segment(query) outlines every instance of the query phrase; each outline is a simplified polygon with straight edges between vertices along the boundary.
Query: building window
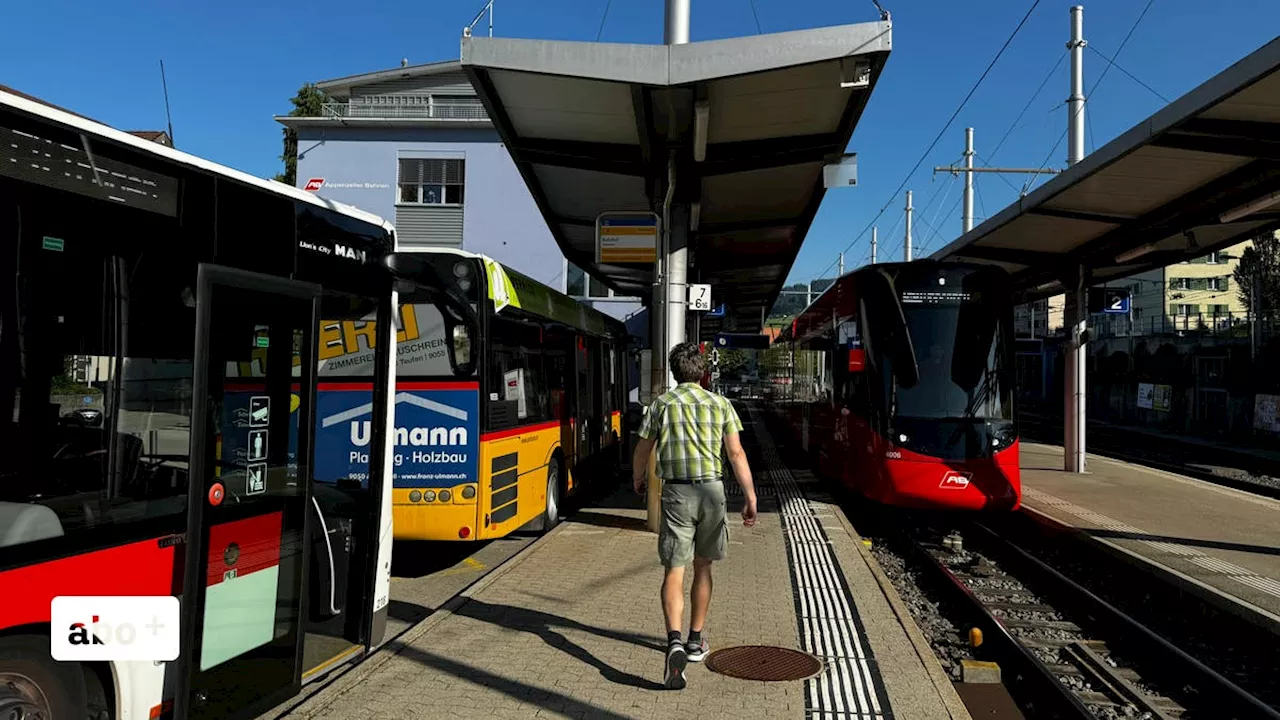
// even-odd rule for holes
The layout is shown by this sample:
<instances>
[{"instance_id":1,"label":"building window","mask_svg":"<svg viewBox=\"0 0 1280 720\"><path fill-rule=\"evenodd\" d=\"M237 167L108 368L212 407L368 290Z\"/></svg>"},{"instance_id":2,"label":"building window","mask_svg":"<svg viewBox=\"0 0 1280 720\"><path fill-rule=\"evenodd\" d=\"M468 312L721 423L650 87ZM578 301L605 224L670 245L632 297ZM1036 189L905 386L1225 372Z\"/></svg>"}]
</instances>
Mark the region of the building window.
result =
<instances>
[{"instance_id":1,"label":"building window","mask_svg":"<svg viewBox=\"0 0 1280 720\"><path fill-rule=\"evenodd\" d=\"M1175 315L1182 316L1188 316L1198 314L1199 310L1198 305L1186 304L1177 304L1173 306Z\"/></svg>"},{"instance_id":2,"label":"building window","mask_svg":"<svg viewBox=\"0 0 1280 720\"><path fill-rule=\"evenodd\" d=\"M1221 253L1219 251L1215 251L1208 254L1205 259L1205 262L1209 264L1217 264L1221 262L1222 258L1220 257Z\"/></svg>"},{"instance_id":3,"label":"building window","mask_svg":"<svg viewBox=\"0 0 1280 720\"><path fill-rule=\"evenodd\" d=\"M1207 279L1207 290L1224 291L1228 289L1228 278L1224 277L1213 277Z\"/></svg>"},{"instance_id":4,"label":"building window","mask_svg":"<svg viewBox=\"0 0 1280 720\"><path fill-rule=\"evenodd\" d=\"M1190 290L1192 286L1191 278L1179 277L1179 278L1170 278L1170 289L1175 290Z\"/></svg>"},{"instance_id":5,"label":"building window","mask_svg":"<svg viewBox=\"0 0 1280 720\"><path fill-rule=\"evenodd\" d=\"M465 169L463 159L403 159L399 159L398 203L403 204L444 205L459 205L463 204Z\"/></svg>"}]
</instances>

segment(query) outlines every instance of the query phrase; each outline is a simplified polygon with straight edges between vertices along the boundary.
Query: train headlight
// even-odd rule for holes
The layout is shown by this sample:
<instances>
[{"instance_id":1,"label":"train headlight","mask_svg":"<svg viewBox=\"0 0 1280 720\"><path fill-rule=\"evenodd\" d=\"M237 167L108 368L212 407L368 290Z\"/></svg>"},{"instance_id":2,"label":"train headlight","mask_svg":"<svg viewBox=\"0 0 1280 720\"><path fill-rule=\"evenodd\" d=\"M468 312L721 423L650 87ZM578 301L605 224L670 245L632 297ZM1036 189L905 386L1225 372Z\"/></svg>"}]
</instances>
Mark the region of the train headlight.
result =
<instances>
[{"instance_id":1,"label":"train headlight","mask_svg":"<svg viewBox=\"0 0 1280 720\"><path fill-rule=\"evenodd\" d=\"M993 451L1001 451L1011 446L1017 440L1017 435L1014 428L1010 425L994 428L991 437L991 445Z\"/></svg>"}]
</instances>

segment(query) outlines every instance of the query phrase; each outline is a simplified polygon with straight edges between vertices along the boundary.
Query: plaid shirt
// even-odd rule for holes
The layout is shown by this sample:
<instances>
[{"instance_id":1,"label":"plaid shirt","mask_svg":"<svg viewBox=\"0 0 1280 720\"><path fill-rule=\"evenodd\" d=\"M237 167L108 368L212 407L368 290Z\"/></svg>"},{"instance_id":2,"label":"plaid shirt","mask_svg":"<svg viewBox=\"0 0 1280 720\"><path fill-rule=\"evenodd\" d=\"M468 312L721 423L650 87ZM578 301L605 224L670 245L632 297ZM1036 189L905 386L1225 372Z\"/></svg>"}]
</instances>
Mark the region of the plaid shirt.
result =
<instances>
[{"instance_id":1,"label":"plaid shirt","mask_svg":"<svg viewBox=\"0 0 1280 720\"><path fill-rule=\"evenodd\" d=\"M724 435L744 430L742 424L730 401L718 394L707 391L695 383L683 383L654 400L644 417L638 433L643 440L657 439L657 475L662 479L707 480L723 478L722 448Z\"/></svg>"}]
</instances>

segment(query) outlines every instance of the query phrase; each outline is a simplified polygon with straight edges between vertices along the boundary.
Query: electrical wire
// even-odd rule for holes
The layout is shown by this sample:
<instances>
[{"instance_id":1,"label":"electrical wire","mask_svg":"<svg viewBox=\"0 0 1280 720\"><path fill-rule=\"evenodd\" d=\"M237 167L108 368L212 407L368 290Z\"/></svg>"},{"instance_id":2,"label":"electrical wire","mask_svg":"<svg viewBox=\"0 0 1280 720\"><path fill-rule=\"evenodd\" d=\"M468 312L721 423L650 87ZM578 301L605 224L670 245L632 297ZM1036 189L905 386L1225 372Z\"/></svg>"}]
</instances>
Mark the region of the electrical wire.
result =
<instances>
[{"instance_id":1,"label":"electrical wire","mask_svg":"<svg viewBox=\"0 0 1280 720\"><path fill-rule=\"evenodd\" d=\"M879 219L899 195L932 151L973 96L1038 6L1042 0L1034 0L1031 6L987 66L943 127L896 189L878 212L863 229L843 250L847 253ZM835 263L825 269L820 274L828 272Z\"/></svg>"},{"instance_id":2,"label":"electrical wire","mask_svg":"<svg viewBox=\"0 0 1280 720\"><path fill-rule=\"evenodd\" d=\"M605 6L599 26L596 38L596 42L600 41L608 14L611 6L611 0L606 0Z\"/></svg>"},{"instance_id":3,"label":"electrical wire","mask_svg":"<svg viewBox=\"0 0 1280 720\"><path fill-rule=\"evenodd\" d=\"M993 161L996 155L1018 126L1018 124L1034 103L1068 55L1068 51L1064 49L1051 69L1045 76L1040 84L990 153ZM1002 174L996 173L1014 192L1021 192L1021 189L1016 186L1006 177ZM993 166L979 158L983 165L989 168Z\"/></svg>"},{"instance_id":4,"label":"electrical wire","mask_svg":"<svg viewBox=\"0 0 1280 720\"><path fill-rule=\"evenodd\" d=\"M1109 57L1091 45L1086 45L1086 49L1092 50L1095 53L1108 62L1109 66L1113 66L1132 80L1137 83L1167 104L1171 101L1149 85L1116 63L1113 57Z\"/></svg>"},{"instance_id":5,"label":"electrical wire","mask_svg":"<svg viewBox=\"0 0 1280 720\"><path fill-rule=\"evenodd\" d=\"M760 21L758 15L755 0L749 0L750 7L752 12L753 19L754 19L758 34L763 34Z\"/></svg>"}]
</instances>

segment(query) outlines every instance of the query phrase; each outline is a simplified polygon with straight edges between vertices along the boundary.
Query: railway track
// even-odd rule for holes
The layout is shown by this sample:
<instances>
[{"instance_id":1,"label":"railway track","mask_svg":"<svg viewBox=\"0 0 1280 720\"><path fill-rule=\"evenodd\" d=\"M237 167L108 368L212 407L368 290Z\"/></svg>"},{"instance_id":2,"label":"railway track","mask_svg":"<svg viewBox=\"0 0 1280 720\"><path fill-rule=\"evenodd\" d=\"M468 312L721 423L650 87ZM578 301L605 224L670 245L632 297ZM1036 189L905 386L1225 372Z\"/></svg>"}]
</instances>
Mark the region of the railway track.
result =
<instances>
[{"instance_id":1,"label":"railway track","mask_svg":"<svg viewBox=\"0 0 1280 720\"><path fill-rule=\"evenodd\" d=\"M1064 718L1280 718L1280 713L1205 663L1181 650L1151 629L982 523L965 523L958 532L921 529L904 542L920 567L932 570L935 590L952 611L981 631L981 642L973 652L977 657L996 661L1002 668L1002 682L1029 717Z\"/></svg>"}]
</instances>

